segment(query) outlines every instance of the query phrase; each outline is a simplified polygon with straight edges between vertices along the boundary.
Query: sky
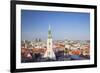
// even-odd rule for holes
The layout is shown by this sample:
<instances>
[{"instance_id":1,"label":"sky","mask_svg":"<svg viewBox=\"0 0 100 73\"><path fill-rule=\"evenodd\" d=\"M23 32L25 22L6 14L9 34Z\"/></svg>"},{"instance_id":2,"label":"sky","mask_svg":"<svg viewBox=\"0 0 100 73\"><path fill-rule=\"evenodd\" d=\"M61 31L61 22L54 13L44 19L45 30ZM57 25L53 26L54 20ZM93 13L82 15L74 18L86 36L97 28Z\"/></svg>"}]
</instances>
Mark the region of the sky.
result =
<instances>
[{"instance_id":1,"label":"sky","mask_svg":"<svg viewBox=\"0 0 100 73\"><path fill-rule=\"evenodd\" d=\"M37 38L37 39L40 38L43 40L46 40L48 36L48 34L49 24L51 27L52 35L52 39L57 40L62 40L66 39L75 40L90 40L90 15L89 13L69 12L60 12L56 11L58 12L54 11L44 11L28 10L21 10L21 34L22 40L33 40Z\"/></svg>"}]
</instances>

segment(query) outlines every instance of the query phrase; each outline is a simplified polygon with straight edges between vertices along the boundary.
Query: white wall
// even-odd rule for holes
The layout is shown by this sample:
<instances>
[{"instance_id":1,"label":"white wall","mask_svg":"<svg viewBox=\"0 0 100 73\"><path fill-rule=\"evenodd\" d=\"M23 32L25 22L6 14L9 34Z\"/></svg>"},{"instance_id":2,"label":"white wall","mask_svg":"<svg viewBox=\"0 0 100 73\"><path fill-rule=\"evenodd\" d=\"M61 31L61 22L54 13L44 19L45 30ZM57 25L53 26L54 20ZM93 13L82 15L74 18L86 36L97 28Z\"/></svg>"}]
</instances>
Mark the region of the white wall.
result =
<instances>
[{"instance_id":1,"label":"white wall","mask_svg":"<svg viewBox=\"0 0 100 73\"><path fill-rule=\"evenodd\" d=\"M0 73L10 73L10 0L0 0ZM99 58L100 54L99 52L100 50L100 32L99 34L100 29L99 26L100 28L100 19L99 21L100 17L99 18L100 14L100 1L98 0L33 0L36 1L43 1L48 2L46 1L51 2L57 2L66 3L70 3L85 4L96 5L97 3L98 7L98 67L96 68L91 68L77 69L63 70L48 71L42 71L41 73L52 73L50 72L54 73L56 72L61 73L76 73L74 72L81 73L88 73L86 72L91 73L99 73L100 71L100 56ZM36 73L40 73L41 72L34 72Z\"/></svg>"}]
</instances>

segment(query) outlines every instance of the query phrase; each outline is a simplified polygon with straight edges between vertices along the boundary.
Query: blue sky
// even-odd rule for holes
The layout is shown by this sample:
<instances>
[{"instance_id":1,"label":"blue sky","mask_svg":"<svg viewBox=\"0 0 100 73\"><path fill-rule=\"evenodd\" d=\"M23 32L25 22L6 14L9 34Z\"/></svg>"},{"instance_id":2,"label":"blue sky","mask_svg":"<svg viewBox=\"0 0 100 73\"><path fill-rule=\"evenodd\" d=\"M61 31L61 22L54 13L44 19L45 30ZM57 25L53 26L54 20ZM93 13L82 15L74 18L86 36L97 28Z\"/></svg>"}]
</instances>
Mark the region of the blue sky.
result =
<instances>
[{"instance_id":1,"label":"blue sky","mask_svg":"<svg viewBox=\"0 0 100 73\"><path fill-rule=\"evenodd\" d=\"M45 40L47 39L48 29L50 24L51 26L52 36L54 40L62 40L66 39L79 40L89 40L90 38L90 14L88 13L71 12L62 12L48 11L44 11L28 10L21 10L21 30L22 28L21 32L22 40L33 40L37 38L41 38L41 39Z\"/></svg>"}]
</instances>

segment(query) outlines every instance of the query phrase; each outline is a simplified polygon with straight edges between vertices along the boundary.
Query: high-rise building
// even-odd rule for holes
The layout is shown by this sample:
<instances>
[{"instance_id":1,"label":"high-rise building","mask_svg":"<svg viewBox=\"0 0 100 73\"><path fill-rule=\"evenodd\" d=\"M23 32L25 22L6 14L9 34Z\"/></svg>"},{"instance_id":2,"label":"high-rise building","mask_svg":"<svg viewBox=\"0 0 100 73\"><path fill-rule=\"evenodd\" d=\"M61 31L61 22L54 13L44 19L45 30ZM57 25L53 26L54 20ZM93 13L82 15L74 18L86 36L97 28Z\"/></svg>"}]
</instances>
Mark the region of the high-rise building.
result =
<instances>
[{"instance_id":1,"label":"high-rise building","mask_svg":"<svg viewBox=\"0 0 100 73\"><path fill-rule=\"evenodd\" d=\"M47 41L47 49L44 55L45 58L55 59L55 54L52 47L52 37L51 28L49 24L48 36Z\"/></svg>"}]
</instances>

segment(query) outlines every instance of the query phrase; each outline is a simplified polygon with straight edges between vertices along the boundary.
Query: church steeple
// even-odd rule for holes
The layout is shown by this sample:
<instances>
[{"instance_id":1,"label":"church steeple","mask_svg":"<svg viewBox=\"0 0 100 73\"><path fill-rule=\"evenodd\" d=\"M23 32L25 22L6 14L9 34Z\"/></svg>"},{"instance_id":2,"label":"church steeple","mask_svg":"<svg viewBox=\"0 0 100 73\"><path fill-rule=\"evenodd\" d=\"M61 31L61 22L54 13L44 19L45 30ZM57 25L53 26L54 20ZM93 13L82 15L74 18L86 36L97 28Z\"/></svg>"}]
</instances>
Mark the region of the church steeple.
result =
<instances>
[{"instance_id":1,"label":"church steeple","mask_svg":"<svg viewBox=\"0 0 100 73\"><path fill-rule=\"evenodd\" d=\"M51 27L49 24L48 36L48 38L52 38Z\"/></svg>"},{"instance_id":2,"label":"church steeple","mask_svg":"<svg viewBox=\"0 0 100 73\"><path fill-rule=\"evenodd\" d=\"M48 35L47 42L47 49L44 55L44 58L55 59L55 53L54 53L52 45L53 45L52 40L52 39L51 26L49 25Z\"/></svg>"}]
</instances>

